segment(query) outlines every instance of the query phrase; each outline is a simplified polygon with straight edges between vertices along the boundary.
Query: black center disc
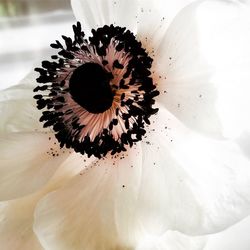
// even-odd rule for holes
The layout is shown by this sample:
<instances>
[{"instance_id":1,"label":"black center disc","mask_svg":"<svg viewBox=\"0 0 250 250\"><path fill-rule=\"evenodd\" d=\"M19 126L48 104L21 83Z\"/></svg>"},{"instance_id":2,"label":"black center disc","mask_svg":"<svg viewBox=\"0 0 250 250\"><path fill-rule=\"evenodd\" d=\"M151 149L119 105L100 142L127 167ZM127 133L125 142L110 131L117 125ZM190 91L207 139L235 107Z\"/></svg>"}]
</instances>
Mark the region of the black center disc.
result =
<instances>
[{"instance_id":1,"label":"black center disc","mask_svg":"<svg viewBox=\"0 0 250 250\"><path fill-rule=\"evenodd\" d=\"M101 65L94 63L85 63L74 70L74 71L69 81L69 85L70 93L75 101L89 112L97 114L102 113L110 108L112 104L113 100L113 96L112 90L110 85L110 81L113 77L111 73L107 72Z\"/></svg>"}]
</instances>

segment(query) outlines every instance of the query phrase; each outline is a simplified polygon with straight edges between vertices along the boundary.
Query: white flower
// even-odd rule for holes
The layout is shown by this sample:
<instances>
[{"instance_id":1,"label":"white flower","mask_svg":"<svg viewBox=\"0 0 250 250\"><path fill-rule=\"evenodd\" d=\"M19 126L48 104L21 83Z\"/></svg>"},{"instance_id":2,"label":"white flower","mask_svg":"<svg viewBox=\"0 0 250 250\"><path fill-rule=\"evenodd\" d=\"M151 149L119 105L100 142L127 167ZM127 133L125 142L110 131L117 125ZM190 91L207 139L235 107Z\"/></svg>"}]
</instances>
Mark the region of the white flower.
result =
<instances>
[{"instance_id":1,"label":"white flower","mask_svg":"<svg viewBox=\"0 0 250 250\"><path fill-rule=\"evenodd\" d=\"M123 153L116 153L113 157L109 151L105 157L100 159L79 154L72 149L61 148L54 136L54 131L43 128L39 120L41 112L36 109L32 91L36 84L33 73L16 86L1 92L0 155L0 244L4 249L89 250L135 249L191 250L202 249L204 245L203 238L197 236L218 232L241 220L250 213L250 190L249 127L250 123L248 90L250 85L250 23L249 6L243 1L204 0L195 2L186 0L167 1L131 0L72 0L72 4L77 20L81 21L86 34L90 34L90 29L112 24L125 27L136 34L137 38L153 58L152 77L160 93L155 106L159 108L158 114L150 116L151 125L147 126L145 137Z\"/></svg>"}]
</instances>

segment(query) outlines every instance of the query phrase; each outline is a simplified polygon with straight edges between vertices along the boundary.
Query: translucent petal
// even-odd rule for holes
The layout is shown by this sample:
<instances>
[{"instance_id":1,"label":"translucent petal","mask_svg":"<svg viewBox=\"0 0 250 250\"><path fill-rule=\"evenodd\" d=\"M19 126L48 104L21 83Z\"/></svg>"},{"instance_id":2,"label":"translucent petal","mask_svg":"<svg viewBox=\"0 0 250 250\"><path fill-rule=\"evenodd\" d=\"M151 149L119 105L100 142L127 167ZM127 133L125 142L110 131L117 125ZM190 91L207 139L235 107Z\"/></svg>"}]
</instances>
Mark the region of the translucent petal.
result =
<instances>
[{"instance_id":1,"label":"translucent petal","mask_svg":"<svg viewBox=\"0 0 250 250\"><path fill-rule=\"evenodd\" d=\"M20 197L31 193L42 187L52 176L61 163L70 155L68 150L63 151L60 148L54 137L54 135L46 132L42 133L35 132L33 133L12 133L6 134L0 137L0 200L6 200Z\"/></svg>"},{"instance_id":2,"label":"translucent petal","mask_svg":"<svg viewBox=\"0 0 250 250\"><path fill-rule=\"evenodd\" d=\"M213 250L217 249L222 250L232 250L236 249L243 250L248 250L250 245L249 231L250 229L250 216L248 216L248 217L229 228L223 231L216 234L212 234L207 237L207 242L206 246L203 250Z\"/></svg>"},{"instance_id":3,"label":"translucent petal","mask_svg":"<svg viewBox=\"0 0 250 250\"><path fill-rule=\"evenodd\" d=\"M161 107L158 115L154 117L146 138L141 145L142 152L139 147L130 149L128 154L120 155L113 159L109 157L99 161L87 170L84 171L64 188L45 197L38 205L35 215L35 231L44 248L49 249L82 249L132 249L146 243L149 237L153 239L162 235L169 230L176 230L191 235L198 235L217 232L231 225L249 214L250 206L250 162L242 154L237 145L227 140L213 140L199 135L184 126L170 113Z\"/></svg>"},{"instance_id":4,"label":"translucent petal","mask_svg":"<svg viewBox=\"0 0 250 250\"><path fill-rule=\"evenodd\" d=\"M46 196L39 204L35 213L35 220L34 229L43 247L49 250L63 249L96 249L100 250L105 249L129 249L134 246L139 237L135 232L140 231L134 217L136 200L140 183L141 167L141 151L139 145L128 150L128 153L121 153L114 157L109 156L105 159L98 161L75 178L65 187L53 193Z\"/></svg>"},{"instance_id":5,"label":"translucent petal","mask_svg":"<svg viewBox=\"0 0 250 250\"><path fill-rule=\"evenodd\" d=\"M19 83L11 87L6 89L7 90L13 90L17 88L17 85L20 89L24 89L33 88L37 86L36 78L40 77L39 76L39 73L38 73L32 69L25 77L18 82ZM18 97L22 98L20 97L23 97L19 95ZM46 54L46 56L50 56L48 55ZM31 95L34 93L30 94ZM40 61L39 62L40 64Z\"/></svg>"},{"instance_id":6,"label":"translucent petal","mask_svg":"<svg viewBox=\"0 0 250 250\"><path fill-rule=\"evenodd\" d=\"M248 215L250 210L250 160L244 156L238 146L234 143L228 140L220 140L210 139L195 133L191 130L184 126L170 113L162 108L160 108L159 114L153 117L153 122L151 131L147 133L147 140L142 149L143 153L143 168L141 184L141 192L138 198L138 205L144 207L149 205L149 210L138 208L138 215L142 222L143 227L148 231L161 232L168 229L176 230L192 235L217 232L233 224ZM142 218L152 218L145 220Z\"/></svg>"},{"instance_id":7,"label":"translucent petal","mask_svg":"<svg viewBox=\"0 0 250 250\"><path fill-rule=\"evenodd\" d=\"M188 236L179 232L175 231L171 231L169 230L161 236L159 237L152 237L148 236L148 238L141 244L135 249L138 250L190 250L203 250L206 242L206 237L204 236L196 237Z\"/></svg>"},{"instance_id":8,"label":"translucent petal","mask_svg":"<svg viewBox=\"0 0 250 250\"><path fill-rule=\"evenodd\" d=\"M41 113L36 107L35 101L33 98L34 94L33 89L35 85L35 80L37 76L36 72L32 72L19 82L19 84L7 89L0 91L0 111L1 115L0 124L0 135L11 132L26 132L43 131L47 131L47 129L42 128L42 124L39 120Z\"/></svg>"},{"instance_id":9,"label":"translucent petal","mask_svg":"<svg viewBox=\"0 0 250 250\"><path fill-rule=\"evenodd\" d=\"M76 19L87 25L88 32L93 28L100 26L113 24L125 27L136 33L147 49L153 49L152 42L153 40L154 48L156 48L170 23L177 13L185 6L194 1L195 0L178 0L174 1L166 0L168 1L160 0L153 1L147 0L128 0L116 0L118 1L104 0L87 1L81 0L71 0L72 6Z\"/></svg>"},{"instance_id":10,"label":"translucent petal","mask_svg":"<svg viewBox=\"0 0 250 250\"><path fill-rule=\"evenodd\" d=\"M33 231L33 215L35 207L37 203L43 196L52 191L62 186L66 183L75 175L81 171L85 167L93 160L82 156L78 154L71 154L63 164L59 168L56 172L52 179L42 189L35 193L26 197L10 201L4 202L0 202L0 245L5 247L3 248L6 250L20 249L25 250L38 250L43 249Z\"/></svg>"},{"instance_id":11,"label":"translucent petal","mask_svg":"<svg viewBox=\"0 0 250 250\"><path fill-rule=\"evenodd\" d=\"M142 42L144 47L147 49L151 56L154 56L156 51L164 36L169 26L174 18L182 8L195 1L193 0L177 0L173 1L169 0L157 0L153 1L149 0L140 0L140 6L139 11L137 15L137 35L138 39Z\"/></svg>"},{"instance_id":12,"label":"translucent petal","mask_svg":"<svg viewBox=\"0 0 250 250\"><path fill-rule=\"evenodd\" d=\"M250 121L248 108L250 105L250 100L248 97L250 77L249 66L250 68L250 33L249 29L250 25L250 11L249 6L240 1L212 1L204 0L191 5L182 10L170 26L156 54L155 68L158 73L155 77L155 81L159 83L159 88L161 91L160 101L186 125L191 128L199 132L216 137L236 138L249 127Z\"/></svg>"},{"instance_id":13,"label":"translucent petal","mask_svg":"<svg viewBox=\"0 0 250 250\"><path fill-rule=\"evenodd\" d=\"M42 124L39 120L41 114L35 106L35 102L31 96L24 96L30 94L26 92L32 93L32 89L24 90L17 89L13 90L8 90L8 98L4 100L0 100L0 111L1 115L0 126L0 134L12 132L27 132L42 131L40 130L46 131L47 129L42 129ZM1 98L7 91L5 91L0 93Z\"/></svg>"},{"instance_id":14,"label":"translucent petal","mask_svg":"<svg viewBox=\"0 0 250 250\"><path fill-rule=\"evenodd\" d=\"M136 22L136 16L138 11L139 5L139 0L117 0L113 1L105 0L71 0L72 8L77 20L82 22L82 24L86 30L89 35L90 30L99 27L112 24L127 28L135 32L137 27Z\"/></svg>"},{"instance_id":15,"label":"translucent petal","mask_svg":"<svg viewBox=\"0 0 250 250\"><path fill-rule=\"evenodd\" d=\"M43 250L43 249L32 230L32 224L33 218L32 214L37 199L35 199L33 194L32 198L23 198L23 199L6 202L0 202L0 243L2 247L6 250L18 249L27 250L33 249L36 250Z\"/></svg>"}]
</instances>

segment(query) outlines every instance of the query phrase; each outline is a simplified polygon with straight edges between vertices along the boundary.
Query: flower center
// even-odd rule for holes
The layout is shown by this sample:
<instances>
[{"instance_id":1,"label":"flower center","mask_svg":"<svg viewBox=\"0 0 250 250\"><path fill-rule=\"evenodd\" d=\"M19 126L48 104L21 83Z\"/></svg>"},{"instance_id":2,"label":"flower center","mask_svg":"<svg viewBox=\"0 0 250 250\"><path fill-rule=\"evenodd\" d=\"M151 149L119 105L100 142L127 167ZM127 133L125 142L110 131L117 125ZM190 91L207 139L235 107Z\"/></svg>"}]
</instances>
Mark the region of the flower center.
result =
<instances>
[{"instance_id":1,"label":"flower center","mask_svg":"<svg viewBox=\"0 0 250 250\"><path fill-rule=\"evenodd\" d=\"M113 77L112 74L107 72L101 65L94 63L85 63L74 70L74 71L69 81L69 91L75 101L89 112L95 114L102 113L110 108L112 104L114 95L113 96L112 90L110 85L110 81Z\"/></svg>"},{"instance_id":2,"label":"flower center","mask_svg":"<svg viewBox=\"0 0 250 250\"><path fill-rule=\"evenodd\" d=\"M34 96L37 101L37 109L45 109L39 121L44 122L44 127L52 127L61 147L65 146L83 154L92 155L101 158L109 152L113 154L125 151L128 146L132 147L136 142L141 140L146 132L145 125L150 124L149 117L156 114L158 109L153 107L155 102L153 98L159 94L154 83L150 72L152 60L142 45L130 31L118 26L107 25L92 31L92 36L86 39L79 22L73 26L74 34L74 40L66 36L62 36L65 42L65 47L58 41L50 46L59 50L58 54L52 56L53 61L42 61L42 68L35 68L41 75L37 78L38 86L33 90L40 93Z\"/></svg>"}]
</instances>

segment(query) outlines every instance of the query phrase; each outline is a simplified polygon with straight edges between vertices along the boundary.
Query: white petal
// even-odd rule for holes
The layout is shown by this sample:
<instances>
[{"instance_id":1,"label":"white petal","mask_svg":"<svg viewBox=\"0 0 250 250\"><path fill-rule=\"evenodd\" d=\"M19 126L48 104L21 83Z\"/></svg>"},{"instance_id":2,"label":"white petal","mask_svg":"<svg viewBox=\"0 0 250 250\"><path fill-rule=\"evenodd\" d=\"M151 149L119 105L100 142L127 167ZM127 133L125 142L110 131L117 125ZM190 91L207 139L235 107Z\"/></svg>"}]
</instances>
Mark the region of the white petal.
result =
<instances>
[{"instance_id":1,"label":"white petal","mask_svg":"<svg viewBox=\"0 0 250 250\"><path fill-rule=\"evenodd\" d=\"M27 75L18 82L19 83L11 87L4 90L12 90L17 88L17 87L21 89L25 89L32 88L32 89L37 86L36 78L38 78L40 74L32 69ZM22 98L22 96L18 95L17 98ZM46 54L47 58L49 55ZM40 64L40 61L39 62Z\"/></svg>"},{"instance_id":2,"label":"white petal","mask_svg":"<svg viewBox=\"0 0 250 250\"><path fill-rule=\"evenodd\" d=\"M147 232L156 231L160 232L169 229L181 231L188 234L194 234L213 233L223 229L238 221L248 215L250 210L250 163L249 159L245 158L238 146L227 140L212 140L194 133L189 129L183 126L176 118L163 108L160 108L159 114L153 118L152 130L147 135L148 143L143 144L144 159L141 186L141 192L138 199L138 203L142 206L150 206L148 210L138 208L140 212L138 213L144 227ZM143 218L153 218L150 220L148 219L143 222Z\"/></svg>"},{"instance_id":3,"label":"white petal","mask_svg":"<svg viewBox=\"0 0 250 250\"><path fill-rule=\"evenodd\" d=\"M36 108L35 100L29 95L32 94L32 89L25 90L17 89L12 90L4 91L0 93L0 111L1 115L0 126L0 134L11 132L28 132L41 131L41 130L45 131L48 129L43 129L42 124L39 120L41 116L41 112ZM10 95L6 98L2 96L6 94Z\"/></svg>"},{"instance_id":4,"label":"white petal","mask_svg":"<svg viewBox=\"0 0 250 250\"><path fill-rule=\"evenodd\" d=\"M78 173L94 159L84 159L81 155L77 154L71 154L69 157L56 172L52 179L48 183L48 184L39 191L34 194L27 196L23 198L10 201L6 202L0 202L0 245L6 250L20 249L25 250L38 250L43 249L33 231L33 216L34 210L38 201L45 195L50 192L62 186L70 180L74 175Z\"/></svg>"},{"instance_id":5,"label":"white petal","mask_svg":"<svg viewBox=\"0 0 250 250\"><path fill-rule=\"evenodd\" d=\"M68 156L68 151L61 150L53 135L48 133L35 133L10 133L0 137L0 150L1 154L0 161L0 199L4 200L16 198L34 192L45 184L49 180L60 165Z\"/></svg>"},{"instance_id":6,"label":"white petal","mask_svg":"<svg viewBox=\"0 0 250 250\"><path fill-rule=\"evenodd\" d=\"M34 94L33 90L36 84L35 80L37 76L36 72L32 72L26 76L19 84L7 89L0 91L0 111L1 115L0 126L0 134L4 134L10 132L23 132L46 131L47 129L42 128L42 123L38 121L41 116L41 112L36 108L36 104L33 98Z\"/></svg>"},{"instance_id":7,"label":"white petal","mask_svg":"<svg viewBox=\"0 0 250 250\"><path fill-rule=\"evenodd\" d=\"M154 54L162 40L165 34L167 29L171 23L174 18L182 8L195 1L193 0L177 0L173 1L169 0L157 0L153 1L149 0L140 0L140 6L139 11L137 15L137 23L138 27L137 32L137 36L144 46L152 56Z\"/></svg>"},{"instance_id":8,"label":"white petal","mask_svg":"<svg viewBox=\"0 0 250 250\"><path fill-rule=\"evenodd\" d=\"M33 90L35 83L36 73L31 72L28 76L23 79L18 85L11 87L0 92L0 109L1 113L0 130L0 146L1 150L0 167L0 200L16 198L33 192L46 183L66 156L65 155L53 158L53 153L62 155L58 145L54 139L54 135L50 134L48 129L44 129L39 121L41 114L35 106L35 102L33 98Z\"/></svg>"},{"instance_id":9,"label":"white petal","mask_svg":"<svg viewBox=\"0 0 250 250\"><path fill-rule=\"evenodd\" d=\"M24 199L7 202L0 202L0 241L1 247L6 250L18 249L27 250L43 250L43 249L32 230L33 214L34 209L37 199L32 196L32 198L24 198Z\"/></svg>"},{"instance_id":10,"label":"white petal","mask_svg":"<svg viewBox=\"0 0 250 250\"><path fill-rule=\"evenodd\" d=\"M106 25L114 24L122 27L126 27L132 31L136 32L137 23L136 16L138 11L139 5L139 0L119 0L115 1L103 0L71 0L72 8L77 20L81 21L85 32L85 25L87 25L87 30L89 33L91 29Z\"/></svg>"},{"instance_id":11,"label":"white petal","mask_svg":"<svg viewBox=\"0 0 250 250\"><path fill-rule=\"evenodd\" d=\"M250 128L245 131L246 132L241 133L241 135L237 138L234 140L240 147L242 151L246 156L247 157L250 159Z\"/></svg>"},{"instance_id":12,"label":"white petal","mask_svg":"<svg viewBox=\"0 0 250 250\"><path fill-rule=\"evenodd\" d=\"M209 235L207 238L207 242L206 246L203 250L232 250L236 249L243 250L249 250L250 242L249 234L250 228L250 216L248 216L248 217L236 224L226 230L223 231L216 234Z\"/></svg>"},{"instance_id":13,"label":"white petal","mask_svg":"<svg viewBox=\"0 0 250 250\"><path fill-rule=\"evenodd\" d=\"M153 124L142 147L142 157L139 148L132 148L125 158L119 156L114 163L116 167L112 167L112 159L100 160L88 170L72 180L66 187L46 197L40 202L36 211L35 231L44 248L49 249L104 249L138 247L146 241L148 236L157 237L169 230L177 230L189 234L197 235L217 232L229 226L248 215L250 210L250 161L245 159L238 147L229 141L225 140L212 140L195 134L184 126L173 116L162 107L159 113L153 120Z\"/></svg>"},{"instance_id":14,"label":"white petal","mask_svg":"<svg viewBox=\"0 0 250 250\"><path fill-rule=\"evenodd\" d=\"M40 131L43 129L42 124L43 123L39 122L39 118L41 117L41 113L39 113L32 99L28 99L18 100L13 99L5 102L1 102L0 105L1 120L0 121L0 134L2 134L10 132L30 132L39 130ZM46 129L43 130L46 131Z\"/></svg>"},{"instance_id":15,"label":"white petal","mask_svg":"<svg viewBox=\"0 0 250 250\"><path fill-rule=\"evenodd\" d=\"M136 250L201 250L205 247L206 238L205 236L195 237L188 236L179 232L173 231L167 231L165 234L160 237L152 237L151 239L150 235L146 240L146 241L136 248Z\"/></svg>"},{"instance_id":16,"label":"white petal","mask_svg":"<svg viewBox=\"0 0 250 250\"><path fill-rule=\"evenodd\" d=\"M136 33L138 38L143 44L143 45L150 53L158 47L159 43L162 39L162 37L165 33L167 28L175 16L182 8L191 3L195 0L178 0L174 1L166 0L168 1L160 0L153 1L147 0L120 0L116 1L104 0L87 1L81 0L71 0L72 7L77 20L81 21L83 24L87 24L87 33L90 34L89 30L100 26L113 24L125 27Z\"/></svg>"},{"instance_id":17,"label":"white petal","mask_svg":"<svg viewBox=\"0 0 250 250\"><path fill-rule=\"evenodd\" d=\"M228 138L237 137L250 125L250 121L248 108L250 105L250 99L248 96L250 85L250 74L249 70L250 66L250 15L250 11L249 7L241 1L200 1L182 10L171 25L157 53L155 62L155 66L161 79L155 79L159 84L159 88L162 94L159 100L184 123L189 127L203 133L213 136L223 136Z\"/></svg>"},{"instance_id":18,"label":"white petal","mask_svg":"<svg viewBox=\"0 0 250 250\"><path fill-rule=\"evenodd\" d=\"M84 171L70 182L66 187L47 196L39 203L35 213L35 222L34 229L41 243L45 249L61 250L72 249L99 250L124 249L134 246L141 235L139 231L139 225L135 220L134 216L135 206L138 190L140 184L141 166L141 151L139 145L128 150L128 153L122 153L112 158L109 156L105 159L98 161L89 169Z\"/></svg>"}]
</instances>

